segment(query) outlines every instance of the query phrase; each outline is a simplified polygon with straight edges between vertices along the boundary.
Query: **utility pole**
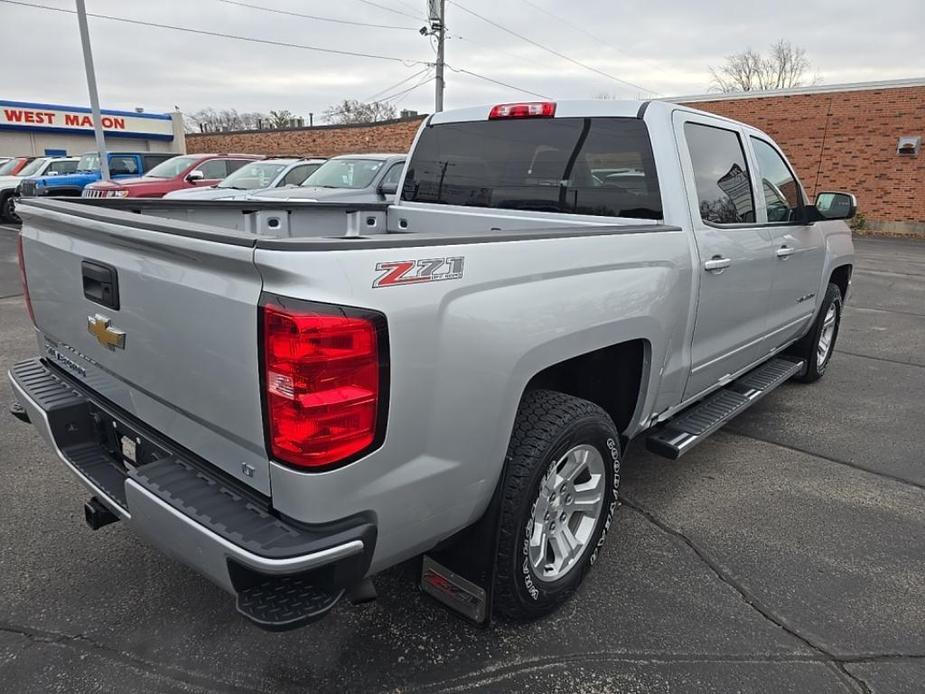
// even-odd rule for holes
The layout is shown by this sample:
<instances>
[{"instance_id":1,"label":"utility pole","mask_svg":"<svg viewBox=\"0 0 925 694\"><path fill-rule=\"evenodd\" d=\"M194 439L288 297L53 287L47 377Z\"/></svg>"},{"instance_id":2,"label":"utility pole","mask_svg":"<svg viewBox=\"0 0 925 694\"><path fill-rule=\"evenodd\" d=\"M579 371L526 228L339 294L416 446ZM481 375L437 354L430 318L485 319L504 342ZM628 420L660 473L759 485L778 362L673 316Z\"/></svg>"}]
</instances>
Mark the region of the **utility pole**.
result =
<instances>
[{"instance_id":1,"label":"utility pole","mask_svg":"<svg viewBox=\"0 0 925 694\"><path fill-rule=\"evenodd\" d=\"M89 95L97 149L99 154L102 179L106 181L110 180L110 174L105 142L93 61L89 37L85 0L76 0L76 7L85 67Z\"/></svg>"},{"instance_id":2,"label":"utility pole","mask_svg":"<svg viewBox=\"0 0 925 694\"><path fill-rule=\"evenodd\" d=\"M441 112L443 108L445 84L444 73L445 62L444 57L445 27L445 0L427 0L428 24L420 29L420 35L428 37L437 36L437 51L435 67L435 105L434 112Z\"/></svg>"},{"instance_id":3,"label":"utility pole","mask_svg":"<svg viewBox=\"0 0 925 694\"><path fill-rule=\"evenodd\" d=\"M438 41L435 71L435 113L443 112L445 83L444 76L444 53L445 31L445 0L439 0L439 15L438 24L436 28L437 40Z\"/></svg>"}]
</instances>

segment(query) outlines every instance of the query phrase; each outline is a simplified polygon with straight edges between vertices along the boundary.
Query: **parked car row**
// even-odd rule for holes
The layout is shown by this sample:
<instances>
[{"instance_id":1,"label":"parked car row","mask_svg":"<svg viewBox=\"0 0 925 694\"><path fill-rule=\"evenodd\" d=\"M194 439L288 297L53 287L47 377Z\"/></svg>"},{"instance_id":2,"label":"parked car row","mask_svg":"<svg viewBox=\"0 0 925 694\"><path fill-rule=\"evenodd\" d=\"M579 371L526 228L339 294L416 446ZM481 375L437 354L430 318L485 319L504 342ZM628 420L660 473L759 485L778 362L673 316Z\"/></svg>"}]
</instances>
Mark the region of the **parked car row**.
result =
<instances>
[{"instance_id":1,"label":"parked car row","mask_svg":"<svg viewBox=\"0 0 925 694\"><path fill-rule=\"evenodd\" d=\"M62 176L74 173L77 169L79 161L77 157L18 157L9 159L0 165L0 221L9 222L17 221L14 210L14 200L17 188L23 180L32 177L47 177Z\"/></svg>"},{"instance_id":2,"label":"parked car row","mask_svg":"<svg viewBox=\"0 0 925 694\"><path fill-rule=\"evenodd\" d=\"M200 154L178 155L144 152L110 152L107 156L111 180L102 180L99 154L92 152L78 157L16 157L0 162L0 215L5 222L16 222L15 203L17 197L62 196L94 198L162 198L206 201L251 199L356 202L382 202L395 195L405 161L405 154L365 154L343 155L331 158L272 158L251 154Z\"/></svg>"}]
</instances>

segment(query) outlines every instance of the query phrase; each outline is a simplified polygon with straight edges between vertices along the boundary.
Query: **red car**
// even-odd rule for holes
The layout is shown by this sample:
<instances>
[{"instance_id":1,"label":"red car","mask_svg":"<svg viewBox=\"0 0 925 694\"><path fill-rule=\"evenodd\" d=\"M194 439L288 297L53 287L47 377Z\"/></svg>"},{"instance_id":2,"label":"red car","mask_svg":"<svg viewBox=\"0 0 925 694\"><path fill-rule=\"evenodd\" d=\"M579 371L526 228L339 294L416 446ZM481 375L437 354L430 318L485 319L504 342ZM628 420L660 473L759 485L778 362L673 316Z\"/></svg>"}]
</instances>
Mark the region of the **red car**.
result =
<instances>
[{"instance_id":1,"label":"red car","mask_svg":"<svg viewBox=\"0 0 925 694\"><path fill-rule=\"evenodd\" d=\"M6 161L0 160L0 175L15 175L29 163L36 158L32 156L28 156L26 157L14 157L4 160Z\"/></svg>"},{"instance_id":2,"label":"red car","mask_svg":"<svg viewBox=\"0 0 925 694\"><path fill-rule=\"evenodd\" d=\"M248 162L265 158L263 156L246 154L190 154L173 157L155 166L142 176L123 178L116 180L94 182L83 189L82 197L101 198L159 198L169 192L196 187L212 186ZM130 173L112 170L111 175Z\"/></svg>"}]
</instances>

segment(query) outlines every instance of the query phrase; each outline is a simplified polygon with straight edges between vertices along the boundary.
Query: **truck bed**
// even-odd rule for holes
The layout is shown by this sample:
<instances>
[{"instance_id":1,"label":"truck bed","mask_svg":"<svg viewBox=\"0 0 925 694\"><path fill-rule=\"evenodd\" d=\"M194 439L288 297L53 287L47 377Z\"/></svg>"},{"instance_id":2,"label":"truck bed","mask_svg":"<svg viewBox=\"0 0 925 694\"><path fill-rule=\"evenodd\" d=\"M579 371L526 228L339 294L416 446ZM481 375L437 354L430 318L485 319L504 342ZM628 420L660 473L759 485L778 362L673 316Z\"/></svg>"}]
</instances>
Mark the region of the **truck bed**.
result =
<instances>
[{"instance_id":1,"label":"truck bed","mask_svg":"<svg viewBox=\"0 0 925 694\"><path fill-rule=\"evenodd\" d=\"M503 210L470 210L448 206L446 210L407 205L305 202L164 200L160 199L69 199L29 199L16 208L24 215L34 214L45 219L75 218L102 223L94 227L102 230L115 225L252 248L321 251L496 242L589 236L677 231L681 228L646 220L619 220L585 217Z\"/></svg>"}]
</instances>

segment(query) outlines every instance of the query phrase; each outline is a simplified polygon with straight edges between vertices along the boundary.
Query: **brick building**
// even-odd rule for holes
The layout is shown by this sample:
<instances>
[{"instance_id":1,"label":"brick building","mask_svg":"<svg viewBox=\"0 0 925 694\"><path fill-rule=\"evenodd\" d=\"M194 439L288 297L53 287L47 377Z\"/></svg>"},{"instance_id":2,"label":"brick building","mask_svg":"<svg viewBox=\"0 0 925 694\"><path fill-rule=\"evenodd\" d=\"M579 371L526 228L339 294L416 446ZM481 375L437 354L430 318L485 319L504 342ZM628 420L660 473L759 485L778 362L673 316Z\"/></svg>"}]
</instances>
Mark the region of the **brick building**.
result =
<instances>
[{"instance_id":1,"label":"brick building","mask_svg":"<svg viewBox=\"0 0 925 694\"><path fill-rule=\"evenodd\" d=\"M725 95L712 94L671 99L676 102L746 122L769 133L783 148L811 197L818 190L845 190L857 194L860 210L872 227L925 234L925 150L916 155L898 154L897 149L900 136L920 136L925 143L925 78L881 82L821 86L758 93L754 92ZM422 118L418 118L388 121L373 125L323 126L279 130L187 135L187 147L190 152L223 151L331 156L342 153L380 151L407 151Z\"/></svg>"},{"instance_id":2,"label":"brick building","mask_svg":"<svg viewBox=\"0 0 925 694\"><path fill-rule=\"evenodd\" d=\"M412 118L383 121L375 124L329 125L256 131L238 131L188 134L185 139L189 153L218 152L257 153L271 155L297 155L329 157L341 154L372 152L405 152L409 149L415 134L424 116L417 116Z\"/></svg>"}]
</instances>

